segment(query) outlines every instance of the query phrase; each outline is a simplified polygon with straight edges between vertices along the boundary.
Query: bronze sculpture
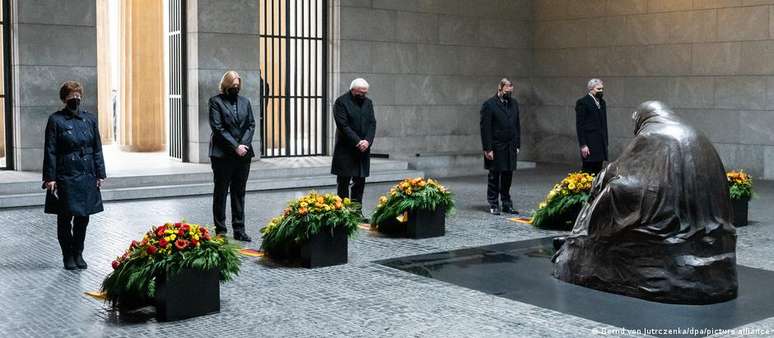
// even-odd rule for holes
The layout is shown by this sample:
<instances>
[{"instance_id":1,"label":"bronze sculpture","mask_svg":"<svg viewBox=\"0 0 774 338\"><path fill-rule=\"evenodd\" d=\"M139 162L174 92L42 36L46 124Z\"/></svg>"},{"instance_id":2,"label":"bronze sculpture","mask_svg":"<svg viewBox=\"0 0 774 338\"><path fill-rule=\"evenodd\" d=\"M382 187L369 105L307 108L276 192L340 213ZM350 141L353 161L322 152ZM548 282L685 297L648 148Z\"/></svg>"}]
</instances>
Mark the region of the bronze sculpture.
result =
<instances>
[{"instance_id":1,"label":"bronze sculpture","mask_svg":"<svg viewBox=\"0 0 774 338\"><path fill-rule=\"evenodd\" d=\"M635 137L616 161L612 162L595 178L590 197L578 217L571 233L554 256L554 275L561 280L596 289L665 303L698 304L714 303L736 298L737 292L736 255L736 230L730 223L731 210L724 167L713 145L703 134L679 119L669 108L657 101L649 101L640 105L633 115L635 122Z\"/></svg>"}]
</instances>

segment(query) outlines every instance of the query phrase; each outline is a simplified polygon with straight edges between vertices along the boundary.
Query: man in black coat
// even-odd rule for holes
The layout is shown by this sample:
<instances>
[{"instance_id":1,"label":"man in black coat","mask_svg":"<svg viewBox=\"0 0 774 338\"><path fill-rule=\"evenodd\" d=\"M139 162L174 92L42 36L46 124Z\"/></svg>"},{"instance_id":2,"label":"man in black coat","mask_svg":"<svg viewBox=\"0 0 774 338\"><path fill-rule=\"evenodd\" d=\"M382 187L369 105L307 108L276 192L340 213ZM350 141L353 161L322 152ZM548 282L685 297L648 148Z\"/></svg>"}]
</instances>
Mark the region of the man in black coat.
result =
<instances>
[{"instance_id":1,"label":"man in black coat","mask_svg":"<svg viewBox=\"0 0 774 338\"><path fill-rule=\"evenodd\" d=\"M606 104L603 98L604 85L602 81L598 79L591 79L588 83L587 87L588 91L587 95L577 100L575 108L576 114L576 131L580 149L580 153L583 164L583 171L588 173L595 174L599 173L602 168L603 162L608 160L608 135L606 113Z\"/></svg>"},{"instance_id":2,"label":"man in black coat","mask_svg":"<svg viewBox=\"0 0 774 338\"><path fill-rule=\"evenodd\" d=\"M499 82L497 94L483 103L480 113L480 121L481 137L485 160L485 168L489 170L487 192L487 200L492 214L500 215L500 208L498 197L502 203L502 212L514 214L518 213L514 208L509 192L512 181L512 176L517 164L517 157L520 147L520 127L518 102L512 97L513 85L509 79L505 78Z\"/></svg>"},{"instance_id":3,"label":"man in black coat","mask_svg":"<svg viewBox=\"0 0 774 338\"><path fill-rule=\"evenodd\" d=\"M334 118L337 129L333 156L331 173L337 176L337 194L342 198L350 197L355 202L362 203L365 182L365 178L370 175L370 150L372 146L376 129L376 123L372 101L366 97L369 86L365 79L359 78L352 81L349 91L335 100L334 110Z\"/></svg>"},{"instance_id":4,"label":"man in black coat","mask_svg":"<svg viewBox=\"0 0 774 338\"><path fill-rule=\"evenodd\" d=\"M251 160L255 155L252 144L255 128L255 121L250 100L243 96L238 95L241 85L241 79L236 71L229 71L224 74L220 84L221 93L209 99L209 121L212 131L209 149L214 178L213 209L214 222L217 234L222 235L227 233L225 208L227 195L231 196L232 225L234 232L234 239L250 242L251 238L245 233L244 206L244 201Z\"/></svg>"}]
</instances>

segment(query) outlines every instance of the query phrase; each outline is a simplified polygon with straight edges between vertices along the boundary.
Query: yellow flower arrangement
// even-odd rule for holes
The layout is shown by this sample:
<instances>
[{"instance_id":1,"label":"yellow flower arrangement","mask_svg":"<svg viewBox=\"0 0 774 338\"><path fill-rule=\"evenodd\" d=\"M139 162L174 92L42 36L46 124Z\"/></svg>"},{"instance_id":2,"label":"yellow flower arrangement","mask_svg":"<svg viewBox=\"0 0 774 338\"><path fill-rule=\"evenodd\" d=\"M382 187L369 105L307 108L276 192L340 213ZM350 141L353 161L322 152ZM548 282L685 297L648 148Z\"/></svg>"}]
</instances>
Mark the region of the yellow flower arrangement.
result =
<instances>
[{"instance_id":1,"label":"yellow flower arrangement","mask_svg":"<svg viewBox=\"0 0 774 338\"><path fill-rule=\"evenodd\" d=\"M451 194L446 187L442 185L436 180L418 177L404 179L389 189L389 193L379 197L378 204L372 219L375 225L391 218L398 218L403 222L407 221L406 212L409 209L420 209L435 210L436 207L441 207L450 212L454 209L454 202Z\"/></svg>"},{"instance_id":2,"label":"yellow flower arrangement","mask_svg":"<svg viewBox=\"0 0 774 338\"><path fill-rule=\"evenodd\" d=\"M750 199L752 196L752 179L750 175L746 173L742 170L733 170L726 173L726 175L729 187L729 194L731 199Z\"/></svg>"},{"instance_id":3,"label":"yellow flower arrangement","mask_svg":"<svg viewBox=\"0 0 774 338\"><path fill-rule=\"evenodd\" d=\"M299 198L290 201L282 214L271 219L260 231L263 238L262 248L269 251L288 244L303 241L320 231L325 231L334 227L344 226L348 237L356 232L360 215L357 209L359 206L348 198L343 199L336 195L329 193L322 194L316 192L312 192Z\"/></svg>"},{"instance_id":4,"label":"yellow flower arrangement","mask_svg":"<svg viewBox=\"0 0 774 338\"><path fill-rule=\"evenodd\" d=\"M531 220L532 224L538 226L558 226L566 224L548 224L551 223L568 223L575 219L576 211L579 211L579 207L585 199L590 191L593 183L594 177L588 173L578 172L573 172L563 179L551 189L544 200L538 204L538 208Z\"/></svg>"}]
</instances>

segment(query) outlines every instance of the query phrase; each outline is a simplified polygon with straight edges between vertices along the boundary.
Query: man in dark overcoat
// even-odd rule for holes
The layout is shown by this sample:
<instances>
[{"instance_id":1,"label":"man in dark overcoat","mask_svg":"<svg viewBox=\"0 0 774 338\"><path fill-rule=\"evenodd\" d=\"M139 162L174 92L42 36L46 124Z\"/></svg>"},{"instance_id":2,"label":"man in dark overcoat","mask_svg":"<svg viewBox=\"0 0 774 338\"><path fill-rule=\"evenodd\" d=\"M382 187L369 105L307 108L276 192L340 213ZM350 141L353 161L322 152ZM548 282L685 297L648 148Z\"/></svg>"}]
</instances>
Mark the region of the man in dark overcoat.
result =
<instances>
[{"instance_id":1,"label":"man in dark overcoat","mask_svg":"<svg viewBox=\"0 0 774 338\"><path fill-rule=\"evenodd\" d=\"M606 113L606 103L603 98L604 86L602 81L598 79L591 79L587 85L588 94L577 100L575 108L576 114L576 131L579 144L583 171L595 175L602 169L603 162L608 160L608 135Z\"/></svg>"},{"instance_id":2,"label":"man in dark overcoat","mask_svg":"<svg viewBox=\"0 0 774 338\"><path fill-rule=\"evenodd\" d=\"M517 100L512 96L513 90L513 84L509 79L505 78L499 82L497 93L482 104L480 115L481 138L485 161L485 168L489 170L487 190L487 197L490 213L496 215L500 215L500 200L502 204L502 212L514 214L518 213L514 208L509 191L512 181L512 176L517 164L517 155L520 149L520 129L519 108Z\"/></svg>"},{"instance_id":3,"label":"man in dark overcoat","mask_svg":"<svg viewBox=\"0 0 774 338\"><path fill-rule=\"evenodd\" d=\"M333 156L331 173L337 176L337 194L342 198L349 198L358 203L362 203L365 182L365 178L370 175L370 151L373 144L376 128L376 123L372 101L366 97L369 86L365 79L359 78L352 81L349 91L338 98L335 102L333 110L336 127L335 145Z\"/></svg>"}]
</instances>

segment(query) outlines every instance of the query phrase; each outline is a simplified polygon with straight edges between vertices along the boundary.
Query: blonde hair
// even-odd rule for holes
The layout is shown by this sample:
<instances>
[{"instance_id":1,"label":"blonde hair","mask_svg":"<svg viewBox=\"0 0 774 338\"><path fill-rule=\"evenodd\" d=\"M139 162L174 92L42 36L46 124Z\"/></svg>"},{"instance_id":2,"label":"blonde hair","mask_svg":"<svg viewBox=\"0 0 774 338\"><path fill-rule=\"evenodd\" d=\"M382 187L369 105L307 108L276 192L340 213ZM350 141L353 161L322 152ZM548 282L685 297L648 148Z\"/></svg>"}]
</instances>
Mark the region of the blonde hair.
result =
<instances>
[{"instance_id":1,"label":"blonde hair","mask_svg":"<svg viewBox=\"0 0 774 338\"><path fill-rule=\"evenodd\" d=\"M225 72L220 81L219 88L221 94L225 94L228 88L230 88L234 82L237 78L240 82L240 87L241 85L241 78L239 74L235 71L231 70L226 72Z\"/></svg>"},{"instance_id":2,"label":"blonde hair","mask_svg":"<svg viewBox=\"0 0 774 338\"><path fill-rule=\"evenodd\" d=\"M506 77L501 79L498 85L498 91L503 89L503 87L509 84L513 85L512 84L512 81L508 78Z\"/></svg>"}]
</instances>

